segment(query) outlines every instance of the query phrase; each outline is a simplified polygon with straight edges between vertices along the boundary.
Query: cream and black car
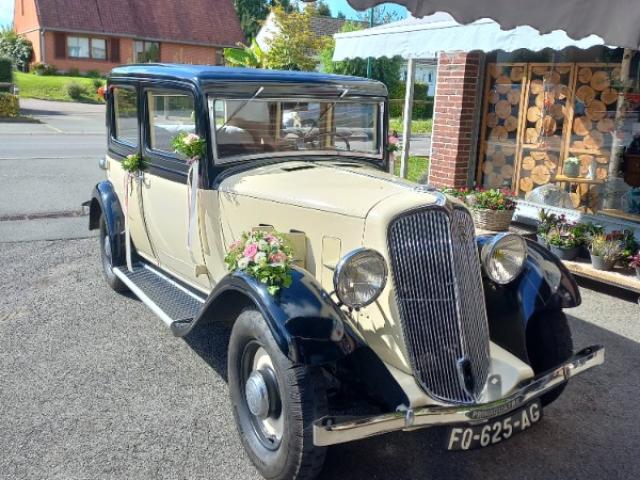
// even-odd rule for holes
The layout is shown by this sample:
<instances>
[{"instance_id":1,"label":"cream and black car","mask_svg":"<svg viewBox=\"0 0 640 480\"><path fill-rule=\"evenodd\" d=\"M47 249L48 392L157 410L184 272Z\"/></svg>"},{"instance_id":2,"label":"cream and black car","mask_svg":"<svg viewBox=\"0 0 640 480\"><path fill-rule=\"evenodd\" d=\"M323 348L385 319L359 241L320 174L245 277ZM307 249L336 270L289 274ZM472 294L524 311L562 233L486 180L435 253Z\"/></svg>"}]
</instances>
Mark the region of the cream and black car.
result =
<instances>
[{"instance_id":1,"label":"cream and black car","mask_svg":"<svg viewBox=\"0 0 640 480\"><path fill-rule=\"evenodd\" d=\"M503 442L541 420L543 408L559 396L570 378L604 362L604 348L595 345L574 353L565 309L581 303L577 284L561 262L539 245L514 234L476 235L470 214L461 203L429 188L388 175L386 86L361 78L306 73L175 65L133 65L114 69L109 76L107 92L108 153L101 163L107 178L95 187L90 202L90 229L99 229L101 256L107 284L119 292L130 290L155 312L175 336L184 337L199 325L199 334L212 322L227 322L231 327L228 346L228 382L237 428L247 453L262 475L269 479L311 479L321 470L327 446L394 431L434 427L446 430L445 450L467 450ZM223 260L230 245L244 233L259 229L281 232L293 248L292 284L272 295L263 283L243 272L229 272ZM171 139L183 132L206 140L206 154L194 165L175 151ZM146 168L131 174L122 163L133 154L144 160Z\"/></svg>"}]
</instances>

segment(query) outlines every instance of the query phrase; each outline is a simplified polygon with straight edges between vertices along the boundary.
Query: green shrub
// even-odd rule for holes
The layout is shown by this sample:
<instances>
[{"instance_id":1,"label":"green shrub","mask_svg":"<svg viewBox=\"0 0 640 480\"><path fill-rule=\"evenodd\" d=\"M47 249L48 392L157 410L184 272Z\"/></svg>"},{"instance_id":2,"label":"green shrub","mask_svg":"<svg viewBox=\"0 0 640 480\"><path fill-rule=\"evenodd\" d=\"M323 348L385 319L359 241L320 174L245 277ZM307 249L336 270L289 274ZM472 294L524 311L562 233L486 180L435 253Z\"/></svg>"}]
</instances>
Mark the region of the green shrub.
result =
<instances>
[{"instance_id":1,"label":"green shrub","mask_svg":"<svg viewBox=\"0 0 640 480\"><path fill-rule=\"evenodd\" d=\"M92 82L93 86L96 90L102 86L104 85L104 81L102 79L98 78L94 78Z\"/></svg>"},{"instance_id":2,"label":"green shrub","mask_svg":"<svg viewBox=\"0 0 640 480\"><path fill-rule=\"evenodd\" d=\"M67 76L73 76L77 77L81 76L80 72L78 68L71 68L66 71Z\"/></svg>"},{"instance_id":3,"label":"green shrub","mask_svg":"<svg viewBox=\"0 0 640 480\"><path fill-rule=\"evenodd\" d=\"M406 88L406 84L403 82L397 82L389 89L388 94L389 99L400 99L404 100L405 96ZM414 83L414 100L427 100L432 97L428 97L428 85L421 83Z\"/></svg>"},{"instance_id":4,"label":"green shrub","mask_svg":"<svg viewBox=\"0 0 640 480\"><path fill-rule=\"evenodd\" d=\"M67 95L71 98L75 100L79 100L80 99L87 94L87 90L85 86L75 81L71 81L64 85L64 90Z\"/></svg>"},{"instance_id":5,"label":"green shrub","mask_svg":"<svg viewBox=\"0 0 640 480\"><path fill-rule=\"evenodd\" d=\"M13 83L13 64L10 58L1 57L0 60L0 83Z\"/></svg>"},{"instance_id":6,"label":"green shrub","mask_svg":"<svg viewBox=\"0 0 640 480\"><path fill-rule=\"evenodd\" d=\"M19 114L19 101L18 96L8 93L4 93L0 92L0 117L17 117Z\"/></svg>"},{"instance_id":7,"label":"green shrub","mask_svg":"<svg viewBox=\"0 0 640 480\"><path fill-rule=\"evenodd\" d=\"M36 75L48 76L49 75L57 75L57 69L55 66L44 63L35 63L31 68L31 72Z\"/></svg>"},{"instance_id":8,"label":"green shrub","mask_svg":"<svg viewBox=\"0 0 640 480\"><path fill-rule=\"evenodd\" d=\"M429 119L433 117L433 111L434 103L432 98L428 100L414 100L412 110L414 119ZM390 117L398 117L402 116L404 107L404 99L391 99L389 102L389 113Z\"/></svg>"},{"instance_id":9,"label":"green shrub","mask_svg":"<svg viewBox=\"0 0 640 480\"><path fill-rule=\"evenodd\" d=\"M100 71L95 69L93 69L86 72L85 75L86 76L90 78L100 78L102 75Z\"/></svg>"}]
</instances>

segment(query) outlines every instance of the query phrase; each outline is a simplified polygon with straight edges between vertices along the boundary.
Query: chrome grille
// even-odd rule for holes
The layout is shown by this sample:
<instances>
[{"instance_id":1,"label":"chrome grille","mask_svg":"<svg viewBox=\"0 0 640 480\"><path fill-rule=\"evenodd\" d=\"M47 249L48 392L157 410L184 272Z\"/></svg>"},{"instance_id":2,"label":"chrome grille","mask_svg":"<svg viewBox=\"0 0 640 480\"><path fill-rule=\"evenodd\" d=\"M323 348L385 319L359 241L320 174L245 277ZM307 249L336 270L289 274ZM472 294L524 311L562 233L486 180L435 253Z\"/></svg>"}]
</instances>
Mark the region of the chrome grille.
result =
<instances>
[{"instance_id":1,"label":"chrome grille","mask_svg":"<svg viewBox=\"0 0 640 480\"><path fill-rule=\"evenodd\" d=\"M393 220L388 229L388 239L394 287L405 341L414 375L425 391L436 398L454 403L470 403L477 400L486 382L489 368L489 336L479 259L473 224L469 213L463 209L450 210L444 207L430 207L408 212ZM471 372L472 382L464 384L461 365Z\"/></svg>"}]
</instances>

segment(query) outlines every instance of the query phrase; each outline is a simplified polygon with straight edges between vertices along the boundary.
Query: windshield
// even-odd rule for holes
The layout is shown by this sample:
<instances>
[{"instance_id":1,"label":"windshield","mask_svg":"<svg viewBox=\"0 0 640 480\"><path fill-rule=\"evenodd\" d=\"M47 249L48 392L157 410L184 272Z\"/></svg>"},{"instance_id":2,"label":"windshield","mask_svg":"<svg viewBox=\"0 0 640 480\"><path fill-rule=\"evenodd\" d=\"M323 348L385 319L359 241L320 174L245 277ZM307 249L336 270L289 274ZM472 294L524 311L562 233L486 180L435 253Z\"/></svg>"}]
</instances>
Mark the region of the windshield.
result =
<instances>
[{"instance_id":1,"label":"windshield","mask_svg":"<svg viewBox=\"0 0 640 480\"><path fill-rule=\"evenodd\" d=\"M380 138L381 124L380 120L381 104L375 101L351 100L328 101L324 100L268 99L231 99L209 98L209 113L219 161L234 161L239 157L258 156L268 153L299 154L303 152L310 154L341 154L381 159L382 145Z\"/></svg>"}]
</instances>

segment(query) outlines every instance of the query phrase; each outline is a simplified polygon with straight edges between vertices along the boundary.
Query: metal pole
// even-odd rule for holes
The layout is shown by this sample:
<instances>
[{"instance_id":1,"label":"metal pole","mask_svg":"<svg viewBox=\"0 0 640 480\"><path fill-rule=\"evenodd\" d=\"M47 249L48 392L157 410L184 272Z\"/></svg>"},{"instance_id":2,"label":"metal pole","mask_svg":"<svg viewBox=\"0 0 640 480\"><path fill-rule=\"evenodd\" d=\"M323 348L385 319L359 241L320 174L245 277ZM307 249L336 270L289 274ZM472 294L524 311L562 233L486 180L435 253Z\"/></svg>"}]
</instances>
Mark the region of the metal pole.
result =
<instances>
[{"instance_id":1,"label":"metal pole","mask_svg":"<svg viewBox=\"0 0 640 480\"><path fill-rule=\"evenodd\" d=\"M415 76L415 62L413 58L408 58L407 71L406 88L403 121L403 136L401 156L400 175L403 179L407 177L408 169L408 164L411 136L412 108L413 103Z\"/></svg>"},{"instance_id":2,"label":"metal pole","mask_svg":"<svg viewBox=\"0 0 640 480\"><path fill-rule=\"evenodd\" d=\"M372 57L368 57L367 60L367 78L372 78ZM373 27L374 21L374 8L369 9L369 28Z\"/></svg>"}]
</instances>

